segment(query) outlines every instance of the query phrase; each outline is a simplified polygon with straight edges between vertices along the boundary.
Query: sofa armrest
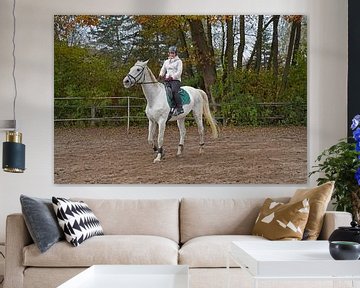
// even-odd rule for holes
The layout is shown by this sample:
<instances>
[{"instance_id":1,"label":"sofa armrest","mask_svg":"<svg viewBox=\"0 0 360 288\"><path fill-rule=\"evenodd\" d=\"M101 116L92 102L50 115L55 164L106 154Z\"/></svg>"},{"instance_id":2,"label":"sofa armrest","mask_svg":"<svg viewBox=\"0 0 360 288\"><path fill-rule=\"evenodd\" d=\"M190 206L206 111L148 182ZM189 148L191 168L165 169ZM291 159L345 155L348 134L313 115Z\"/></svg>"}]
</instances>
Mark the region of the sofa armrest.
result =
<instances>
[{"instance_id":1,"label":"sofa armrest","mask_svg":"<svg viewBox=\"0 0 360 288\"><path fill-rule=\"evenodd\" d=\"M23 248L33 242L31 237L28 231L22 214L18 213L8 215L6 222L6 235L5 252L6 256L5 267L5 273L4 288L23 288L23 275L25 268L23 265Z\"/></svg>"},{"instance_id":2,"label":"sofa armrest","mask_svg":"<svg viewBox=\"0 0 360 288\"><path fill-rule=\"evenodd\" d=\"M352 216L350 213L341 211L326 211L324 218L324 220L322 230L319 236L319 239L326 240L328 239L332 232L336 229L341 226L350 226L350 222L352 221Z\"/></svg>"}]
</instances>

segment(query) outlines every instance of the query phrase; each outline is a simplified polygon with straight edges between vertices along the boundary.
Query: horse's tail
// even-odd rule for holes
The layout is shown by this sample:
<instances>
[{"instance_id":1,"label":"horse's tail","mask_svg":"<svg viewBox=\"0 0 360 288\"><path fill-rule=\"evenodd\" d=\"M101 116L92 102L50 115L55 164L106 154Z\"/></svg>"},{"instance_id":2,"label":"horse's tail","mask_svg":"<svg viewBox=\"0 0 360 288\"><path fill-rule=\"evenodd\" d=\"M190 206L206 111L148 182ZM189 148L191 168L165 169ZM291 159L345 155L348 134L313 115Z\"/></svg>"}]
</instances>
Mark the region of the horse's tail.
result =
<instances>
[{"instance_id":1,"label":"horse's tail","mask_svg":"<svg viewBox=\"0 0 360 288\"><path fill-rule=\"evenodd\" d=\"M203 90L199 89L198 90L200 94L203 99L203 113L205 117L205 118L210 126L211 127L212 133L213 138L218 138L218 126L215 119L213 117L210 110L209 105L208 97L206 93Z\"/></svg>"}]
</instances>

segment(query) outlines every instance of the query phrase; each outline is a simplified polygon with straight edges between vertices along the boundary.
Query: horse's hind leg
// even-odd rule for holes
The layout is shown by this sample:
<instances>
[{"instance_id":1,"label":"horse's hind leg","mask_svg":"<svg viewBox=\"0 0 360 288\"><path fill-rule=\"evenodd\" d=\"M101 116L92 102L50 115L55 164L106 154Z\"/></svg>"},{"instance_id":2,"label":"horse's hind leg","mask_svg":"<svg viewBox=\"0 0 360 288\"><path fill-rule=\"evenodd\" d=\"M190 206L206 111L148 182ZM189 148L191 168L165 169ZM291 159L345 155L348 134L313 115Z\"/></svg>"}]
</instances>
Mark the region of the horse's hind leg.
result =
<instances>
[{"instance_id":1,"label":"horse's hind leg","mask_svg":"<svg viewBox=\"0 0 360 288\"><path fill-rule=\"evenodd\" d=\"M200 111L194 110L194 115L195 121L198 127L199 138L199 153L201 154L203 153L204 141L204 127L202 117L202 111Z\"/></svg>"},{"instance_id":2,"label":"horse's hind leg","mask_svg":"<svg viewBox=\"0 0 360 288\"><path fill-rule=\"evenodd\" d=\"M185 122L185 118L180 118L182 119L177 120L177 124L179 129L180 135L180 139L176 156L180 156L182 153L184 148L184 144L186 133Z\"/></svg>"}]
</instances>

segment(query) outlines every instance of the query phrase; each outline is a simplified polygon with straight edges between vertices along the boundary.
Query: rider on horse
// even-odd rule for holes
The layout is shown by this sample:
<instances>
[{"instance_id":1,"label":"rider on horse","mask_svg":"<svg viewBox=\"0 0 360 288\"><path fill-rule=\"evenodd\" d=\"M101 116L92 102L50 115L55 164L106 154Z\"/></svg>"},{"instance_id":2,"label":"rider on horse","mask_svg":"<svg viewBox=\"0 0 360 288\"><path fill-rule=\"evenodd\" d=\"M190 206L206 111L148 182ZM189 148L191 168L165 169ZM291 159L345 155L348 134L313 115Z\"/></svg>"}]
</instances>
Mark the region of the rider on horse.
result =
<instances>
[{"instance_id":1,"label":"rider on horse","mask_svg":"<svg viewBox=\"0 0 360 288\"><path fill-rule=\"evenodd\" d=\"M176 105L176 109L173 114L173 116L177 116L180 114L184 113L182 105L182 101L179 92L181 84L181 77L183 65L182 60L178 57L177 52L177 48L174 46L169 47L169 48L169 55L168 59L164 63L159 74L159 78L165 78L166 85L170 87L173 94Z\"/></svg>"}]
</instances>

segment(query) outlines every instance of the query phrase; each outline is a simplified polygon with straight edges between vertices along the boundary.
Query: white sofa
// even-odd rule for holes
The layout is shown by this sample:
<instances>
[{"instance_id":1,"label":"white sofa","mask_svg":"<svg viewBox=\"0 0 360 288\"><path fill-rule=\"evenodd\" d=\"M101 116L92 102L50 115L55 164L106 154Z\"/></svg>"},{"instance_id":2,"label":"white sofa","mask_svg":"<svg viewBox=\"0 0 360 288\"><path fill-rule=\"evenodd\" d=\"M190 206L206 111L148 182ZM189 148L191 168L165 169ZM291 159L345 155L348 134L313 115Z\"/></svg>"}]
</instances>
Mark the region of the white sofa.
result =
<instances>
[{"instance_id":1,"label":"white sofa","mask_svg":"<svg viewBox=\"0 0 360 288\"><path fill-rule=\"evenodd\" d=\"M78 247L74 247L64 240L57 243L44 253L40 253L37 246L33 243L24 221L22 214L12 214L7 217L6 234L6 255L4 288L48 288L55 287L92 265L97 264L168 264L175 265L179 264L190 265L190 288L216 288L225 287L227 279L226 266L227 252L231 241L238 240L269 241L261 237L251 235L252 228L264 199L207 199L185 198L183 199L143 199L139 200L107 199L81 199L89 206L100 221L105 235L91 238L87 240ZM327 212L325 216L321 239L326 239L337 226L347 226L351 220L350 214L345 212ZM230 263L232 267L230 275L231 281L231 287L239 287L242 280L242 272L234 263ZM276 199L285 202L289 199Z\"/></svg>"}]
</instances>

